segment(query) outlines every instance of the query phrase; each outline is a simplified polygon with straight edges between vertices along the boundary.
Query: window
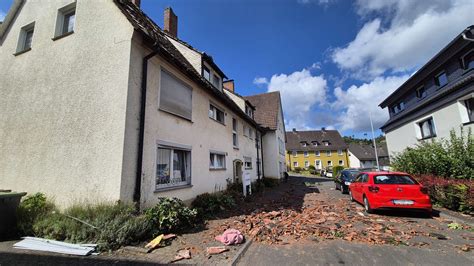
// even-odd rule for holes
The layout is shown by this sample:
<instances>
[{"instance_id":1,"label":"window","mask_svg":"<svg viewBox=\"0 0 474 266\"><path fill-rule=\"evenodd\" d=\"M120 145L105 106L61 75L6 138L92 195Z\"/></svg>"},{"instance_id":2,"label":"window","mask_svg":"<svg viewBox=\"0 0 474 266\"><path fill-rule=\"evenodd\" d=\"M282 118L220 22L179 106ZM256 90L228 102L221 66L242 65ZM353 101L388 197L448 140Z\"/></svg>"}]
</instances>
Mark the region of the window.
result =
<instances>
[{"instance_id":1,"label":"window","mask_svg":"<svg viewBox=\"0 0 474 266\"><path fill-rule=\"evenodd\" d=\"M426 90L424 86L420 87L416 90L416 97L419 99L425 98L427 94L426 95Z\"/></svg>"},{"instance_id":2,"label":"window","mask_svg":"<svg viewBox=\"0 0 474 266\"><path fill-rule=\"evenodd\" d=\"M293 153L292 151L293 157L297 157L297 151L293 151Z\"/></svg>"},{"instance_id":3,"label":"window","mask_svg":"<svg viewBox=\"0 0 474 266\"><path fill-rule=\"evenodd\" d=\"M326 150L326 155L329 156L331 156L332 155L330 150L328 150L327 152Z\"/></svg>"},{"instance_id":4,"label":"window","mask_svg":"<svg viewBox=\"0 0 474 266\"><path fill-rule=\"evenodd\" d=\"M56 24L56 28L53 40L55 40L68 35L74 32L75 24L75 19L76 3L74 2L58 10L58 12Z\"/></svg>"},{"instance_id":5,"label":"window","mask_svg":"<svg viewBox=\"0 0 474 266\"><path fill-rule=\"evenodd\" d=\"M218 170L221 169L226 169L226 157L224 153L214 152L210 152L210 169Z\"/></svg>"},{"instance_id":6,"label":"window","mask_svg":"<svg viewBox=\"0 0 474 266\"><path fill-rule=\"evenodd\" d=\"M332 166L332 161L328 160L330 161L327 161L327 165L330 166Z\"/></svg>"},{"instance_id":7,"label":"window","mask_svg":"<svg viewBox=\"0 0 474 266\"><path fill-rule=\"evenodd\" d=\"M162 110L170 113L184 118L190 120L192 119L192 89L176 78L174 76L163 70L161 71L160 92L160 110Z\"/></svg>"},{"instance_id":8,"label":"window","mask_svg":"<svg viewBox=\"0 0 474 266\"><path fill-rule=\"evenodd\" d=\"M296 167L298 167L298 162L293 162L293 166Z\"/></svg>"},{"instance_id":9,"label":"window","mask_svg":"<svg viewBox=\"0 0 474 266\"><path fill-rule=\"evenodd\" d=\"M319 145L317 141L313 141L312 143L314 147L315 145L317 147Z\"/></svg>"},{"instance_id":10,"label":"window","mask_svg":"<svg viewBox=\"0 0 474 266\"><path fill-rule=\"evenodd\" d=\"M159 189L177 186L187 185L191 184L191 152L188 150L183 150L176 148L161 147L159 146L157 150L156 173L156 180L155 187L157 190Z\"/></svg>"},{"instance_id":11,"label":"window","mask_svg":"<svg viewBox=\"0 0 474 266\"><path fill-rule=\"evenodd\" d=\"M463 69L468 70L473 69L474 67L474 49L472 49L469 51L461 57L461 64Z\"/></svg>"},{"instance_id":12,"label":"window","mask_svg":"<svg viewBox=\"0 0 474 266\"><path fill-rule=\"evenodd\" d=\"M309 166L309 161L305 161L304 164L305 168L308 168Z\"/></svg>"},{"instance_id":13,"label":"window","mask_svg":"<svg viewBox=\"0 0 474 266\"><path fill-rule=\"evenodd\" d=\"M392 185L390 184L397 185L410 185L417 184L417 183L414 179L409 176L405 175L380 175L374 177L374 184L385 184Z\"/></svg>"},{"instance_id":14,"label":"window","mask_svg":"<svg viewBox=\"0 0 474 266\"><path fill-rule=\"evenodd\" d=\"M203 76L206 80L210 81L211 80L210 77L210 72L208 68L204 66L203 67Z\"/></svg>"},{"instance_id":15,"label":"window","mask_svg":"<svg viewBox=\"0 0 474 266\"><path fill-rule=\"evenodd\" d=\"M307 143L305 142L301 142L302 147L306 147L307 145Z\"/></svg>"},{"instance_id":16,"label":"window","mask_svg":"<svg viewBox=\"0 0 474 266\"><path fill-rule=\"evenodd\" d=\"M248 135L250 139L254 139L253 138L254 133L252 132L254 132L252 128L249 127L249 130Z\"/></svg>"},{"instance_id":17,"label":"window","mask_svg":"<svg viewBox=\"0 0 474 266\"><path fill-rule=\"evenodd\" d=\"M212 104L210 104L209 111L209 117L214 120L223 124L225 124L225 113L220 109L216 107Z\"/></svg>"},{"instance_id":18,"label":"window","mask_svg":"<svg viewBox=\"0 0 474 266\"><path fill-rule=\"evenodd\" d=\"M339 166L344 166L344 164L343 160L339 160L338 164L339 162Z\"/></svg>"},{"instance_id":19,"label":"window","mask_svg":"<svg viewBox=\"0 0 474 266\"><path fill-rule=\"evenodd\" d=\"M16 54L22 53L31 50L35 24L34 22L22 28L20 32L20 35L18 44Z\"/></svg>"},{"instance_id":20,"label":"window","mask_svg":"<svg viewBox=\"0 0 474 266\"><path fill-rule=\"evenodd\" d=\"M399 102L399 103L392 107L392 112L395 114L397 114L405 109L405 105L404 102Z\"/></svg>"},{"instance_id":21,"label":"window","mask_svg":"<svg viewBox=\"0 0 474 266\"><path fill-rule=\"evenodd\" d=\"M309 156L308 151L304 151L304 157L308 157Z\"/></svg>"},{"instance_id":22,"label":"window","mask_svg":"<svg viewBox=\"0 0 474 266\"><path fill-rule=\"evenodd\" d=\"M252 158L250 157L244 157L244 163L245 169L252 169Z\"/></svg>"},{"instance_id":23,"label":"window","mask_svg":"<svg viewBox=\"0 0 474 266\"><path fill-rule=\"evenodd\" d=\"M435 82L438 87L441 87L447 84L448 83L448 79L446 74L444 71L442 72L435 77Z\"/></svg>"},{"instance_id":24,"label":"window","mask_svg":"<svg viewBox=\"0 0 474 266\"><path fill-rule=\"evenodd\" d=\"M253 111L252 109L249 105L245 105L245 113L252 118L253 118Z\"/></svg>"},{"instance_id":25,"label":"window","mask_svg":"<svg viewBox=\"0 0 474 266\"><path fill-rule=\"evenodd\" d=\"M328 141L323 141L324 146L329 146L330 144L330 142Z\"/></svg>"},{"instance_id":26,"label":"window","mask_svg":"<svg viewBox=\"0 0 474 266\"><path fill-rule=\"evenodd\" d=\"M243 132L244 136L248 137L248 128L245 124L243 127Z\"/></svg>"},{"instance_id":27,"label":"window","mask_svg":"<svg viewBox=\"0 0 474 266\"><path fill-rule=\"evenodd\" d=\"M232 124L233 140L233 145L234 147L238 147L238 132L237 134L238 126L238 122L234 117L232 120Z\"/></svg>"},{"instance_id":28,"label":"window","mask_svg":"<svg viewBox=\"0 0 474 266\"><path fill-rule=\"evenodd\" d=\"M221 89L221 85L220 84L221 82L219 77L215 74L213 74L212 83L216 88Z\"/></svg>"},{"instance_id":29,"label":"window","mask_svg":"<svg viewBox=\"0 0 474 266\"><path fill-rule=\"evenodd\" d=\"M338 155L343 155L343 152L340 148L338 151Z\"/></svg>"},{"instance_id":30,"label":"window","mask_svg":"<svg viewBox=\"0 0 474 266\"><path fill-rule=\"evenodd\" d=\"M473 122L474 120L474 98L469 98L471 99L465 100L465 105L468 113L469 121L469 122Z\"/></svg>"},{"instance_id":31,"label":"window","mask_svg":"<svg viewBox=\"0 0 474 266\"><path fill-rule=\"evenodd\" d=\"M431 138L436 136L435 130L434 127L433 119L431 116L430 118L418 123L418 125L420 129L422 139Z\"/></svg>"},{"instance_id":32,"label":"window","mask_svg":"<svg viewBox=\"0 0 474 266\"><path fill-rule=\"evenodd\" d=\"M315 156L320 156L320 151L315 151Z\"/></svg>"},{"instance_id":33,"label":"window","mask_svg":"<svg viewBox=\"0 0 474 266\"><path fill-rule=\"evenodd\" d=\"M283 140L278 137L279 147L279 153L283 155L285 154L285 148Z\"/></svg>"},{"instance_id":34,"label":"window","mask_svg":"<svg viewBox=\"0 0 474 266\"><path fill-rule=\"evenodd\" d=\"M315 160L315 165L316 169L320 169L321 167L321 161L319 160Z\"/></svg>"}]
</instances>

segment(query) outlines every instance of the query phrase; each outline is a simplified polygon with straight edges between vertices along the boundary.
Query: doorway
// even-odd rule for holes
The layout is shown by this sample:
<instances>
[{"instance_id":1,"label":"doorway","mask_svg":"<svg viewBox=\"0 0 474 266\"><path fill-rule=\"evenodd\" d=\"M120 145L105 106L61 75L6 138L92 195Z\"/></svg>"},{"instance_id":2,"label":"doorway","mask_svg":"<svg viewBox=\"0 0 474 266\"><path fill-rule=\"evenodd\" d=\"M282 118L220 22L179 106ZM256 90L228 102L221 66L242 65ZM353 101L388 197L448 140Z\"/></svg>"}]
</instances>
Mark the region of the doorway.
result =
<instances>
[{"instance_id":1,"label":"doorway","mask_svg":"<svg viewBox=\"0 0 474 266\"><path fill-rule=\"evenodd\" d=\"M242 183L242 170L243 162L240 160L234 160L233 167L233 181L234 183L239 182L237 183Z\"/></svg>"}]
</instances>

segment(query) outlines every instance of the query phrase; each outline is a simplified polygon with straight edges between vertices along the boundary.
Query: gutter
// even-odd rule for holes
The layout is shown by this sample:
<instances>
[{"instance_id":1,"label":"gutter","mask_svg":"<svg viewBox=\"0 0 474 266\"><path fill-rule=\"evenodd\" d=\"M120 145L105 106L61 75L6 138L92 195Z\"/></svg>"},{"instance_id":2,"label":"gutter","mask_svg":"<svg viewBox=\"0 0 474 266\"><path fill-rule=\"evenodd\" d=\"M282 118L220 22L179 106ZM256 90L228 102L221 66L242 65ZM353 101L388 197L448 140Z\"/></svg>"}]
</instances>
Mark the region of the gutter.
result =
<instances>
[{"instance_id":1,"label":"gutter","mask_svg":"<svg viewBox=\"0 0 474 266\"><path fill-rule=\"evenodd\" d=\"M133 201L140 206L141 198L142 171L143 161L144 134L145 132L145 123L147 86L147 79L148 61L159 53L158 46L152 52L143 58L142 67L141 97L140 110L140 114L139 118L140 122L139 129L139 136L138 149L137 164L135 186L133 198Z\"/></svg>"}]
</instances>

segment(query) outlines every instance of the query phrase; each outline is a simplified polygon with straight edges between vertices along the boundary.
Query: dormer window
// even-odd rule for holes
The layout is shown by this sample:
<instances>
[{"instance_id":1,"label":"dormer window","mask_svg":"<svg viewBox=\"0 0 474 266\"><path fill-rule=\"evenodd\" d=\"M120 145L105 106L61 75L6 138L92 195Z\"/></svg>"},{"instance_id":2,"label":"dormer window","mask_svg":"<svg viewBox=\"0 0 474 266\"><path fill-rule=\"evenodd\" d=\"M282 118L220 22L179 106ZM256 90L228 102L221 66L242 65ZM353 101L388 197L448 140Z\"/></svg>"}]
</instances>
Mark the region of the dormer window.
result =
<instances>
[{"instance_id":1,"label":"dormer window","mask_svg":"<svg viewBox=\"0 0 474 266\"><path fill-rule=\"evenodd\" d=\"M462 67L466 70L473 69L474 67L474 50L472 50L467 53L461 58Z\"/></svg>"},{"instance_id":2,"label":"dormer window","mask_svg":"<svg viewBox=\"0 0 474 266\"><path fill-rule=\"evenodd\" d=\"M253 118L253 111L251 107L247 105L245 105L245 112L249 117Z\"/></svg>"},{"instance_id":3,"label":"dormer window","mask_svg":"<svg viewBox=\"0 0 474 266\"><path fill-rule=\"evenodd\" d=\"M216 88L221 89L221 79L215 74L213 74L212 83Z\"/></svg>"},{"instance_id":4,"label":"dormer window","mask_svg":"<svg viewBox=\"0 0 474 266\"><path fill-rule=\"evenodd\" d=\"M305 142L301 142L302 147L306 147L307 145L307 143Z\"/></svg>"},{"instance_id":5,"label":"dormer window","mask_svg":"<svg viewBox=\"0 0 474 266\"><path fill-rule=\"evenodd\" d=\"M403 101L401 102L400 102L394 106L392 108L392 112L395 114L397 114L405 109L405 105Z\"/></svg>"},{"instance_id":6,"label":"dormer window","mask_svg":"<svg viewBox=\"0 0 474 266\"><path fill-rule=\"evenodd\" d=\"M435 77L435 82L438 87L441 87L447 84L448 82L448 80L446 72L442 71L444 72L442 72Z\"/></svg>"},{"instance_id":7,"label":"dormer window","mask_svg":"<svg viewBox=\"0 0 474 266\"><path fill-rule=\"evenodd\" d=\"M330 144L330 142L328 141L323 141L324 146L329 146Z\"/></svg>"},{"instance_id":8,"label":"dormer window","mask_svg":"<svg viewBox=\"0 0 474 266\"><path fill-rule=\"evenodd\" d=\"M316 147L320 145L319 144L317 141L313 141L312 144L312 145Z\"/></svg>"},{"instance_id":9,"label":"dormer window","mask_svg":"<svg viewBox=\"0 0 474 266\"><path fill-rule=\"evenodd\" d=\"M426 97L426 90L424 86L419 87L416 91L416 95L418 99L422 99Z\"/></svg>"},{"instance_id":10,"label":"dormer window","mask_svg":"<svg viewBox=\"0 0 474 266\"><path fill-rule=\"evenodd\" d=\"M211 76L210 71L207 67L203 66L203 76L206 80L211 81L211 78L210 80Z\"/></svg>"}]
</instances>

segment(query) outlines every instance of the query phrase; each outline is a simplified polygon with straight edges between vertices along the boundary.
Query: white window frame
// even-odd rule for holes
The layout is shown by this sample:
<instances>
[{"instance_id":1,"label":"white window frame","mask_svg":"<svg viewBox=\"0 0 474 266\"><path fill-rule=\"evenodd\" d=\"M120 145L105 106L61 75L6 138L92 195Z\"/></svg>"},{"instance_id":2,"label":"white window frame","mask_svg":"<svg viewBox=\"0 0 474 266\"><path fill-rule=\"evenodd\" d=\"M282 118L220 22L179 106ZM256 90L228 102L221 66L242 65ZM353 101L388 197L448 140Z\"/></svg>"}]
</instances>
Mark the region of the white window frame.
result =
<instances>
[{"instance_id":1,"label":"white window frame","mask_svg":"<svg viewBox=\"0 0 474 266\"><path fill-rule=\"evenodd\" d=\"M238 130L238 120L236 118L232 118L232 126L233 142L233 146L234 148L238 148L239 147ZM235 142L237 143L234 143L234 135L235 137Z\"/></svg>"},{"instance_id":2,"label":"white window frame","mask_svg":"<svg viewBox=\"0 0 474 266\"><path fill-rule=\"evenodd\" d=\"M304 164L305 168L308 168L310 166L309 161L305 161Z\"/></svg>"},{"instance_id":3,"label":"white window frame","mask_svg":"<svg viewBox=\"0 0 474 266\"><path fill-rule=\"evenodd\" d=\"M298 162L296 161L293 162L293 167L298 167Z\"/></svg>"},{"instance_id":4,"label":"white window frame","mask_svg":"<svg viewBox=\"0 0 474 266\"><path fill-rule=\"evenodd\" d=\"M420 135L419 134L420 140L423 140L433 138L437 136L436 132L437 132L435 124L435 122L432 116L431 116L416 122ZM427 121L431 121L430 135L425 135L422 127L425 122L429 122Z\"/></svg>"},{"instance_id":5,"label":"white window frame","mask_svg":"<svg viewBox=\"0 0 474 266\"><path fill-rule=\"evenodd\" d=\"M315 151L315 156L320 157L320 151Z\"/></svg>"},{"instance_id":6,"label":"white window frame","mask_svg":"<svg viewBox=\"0 0 474 266\"><path fill-rule=\"evenodd\" d=\"M157 142L155 157L156 155L155 162L155 191L164 190L178 187L187 186L191 185L192 177L192 153L191 146L182 145L169 143L161 141ZM158 149L163 149L170 150L169 167L169 175L170 180L174 178L174 166L173 159L175 151L183 151L189 153L188 159L189 161L189 177L186 177L186 181L179 182L166 184L157 184L158 180ZM173 173L173 176L170 174Z\"/></svg>"},{"instance_id":7,"label":"white window frame","mask_svg":"<svg viewBox=\"0 0 474 266\"><path fill-rule=\"evenodd\" d=\"M339 160L338 165L340 166L344 166L344 161L343 160Z\"/></svg>"},{"instance_id":8,"label":"white window frame","mask_svg":"<svg viewBox=\"0 0 474 266\"><path fill-rule=\"evenodd\" d=\"M315 168L317 169L321 169L322 167L322 161L318 159L316 160L315 161Z\"/></svg>"},{"instance_id":9,"label":"white window frame","mask_svg":"<svg viewBox=\"0 0 474 266\"><path fill-rule=\"evenodd\" d=\"M342 157L343 153L342 149L338 149L338 150L337 152L340 157L341 155Z\"/></svg>"},{"instance_id":10,"label":"white window frame","mask_svg":"<svg viewBox=\"0 0 474 266\"><path fill-rule=\"evenodd\" d=\"M76 26L76 2L67 5L59 9L58 11L56 23L56 27L54 36L53 41L57 38L69 35L73 33L74 33ZM74 22L72 30L69 30L65 28L69 26L65 24L66 20L66 17L72 15L70 14L74 13Z\"/></svg>"},{"instance_id":11,"label":"white window frame","mask_svg":"<svg viewBox=\"0 0 474 266\"><path fill-rule=\"evenodd\" d=\"M304 157L309 157L309 152L308 151L304 151Z\"/></svg>"},{"instance_id":12,"label":"white window frame","mask_svg":"<svg viewBox=\"0 0 474 266\"><path fill-rule=\"evenodd\" d=\"M226 170L226 168L227 162L226 164L227 157L225 152L216 151L212 151L212 149L209 153L210 157L209 155L210 162L209 160L209 169L212 170ZM219 158L223 158L223 164L222 166L214 165L212 163L211 157L215 158L214 159L214 162L217 162Z\"/></svg>"},{"instance_id":13,"label":"white window frame","mask_svg":"<svg viewBox=\"0 0 474 266\"><path fill-rule=\"evenodd\" d=\"M326 156L332 156L332 151L331 150L327 150L326 152Z\"/></svg>"},{"instance_id":14,"label":"white window frame","mask_svg":"<svg viewBox=\"0 0 474 266\"><path fill-rule=\"evenodd\" d=\"M244 155L244 166L246 170L248 170L253 169L253 165L252 158L250 157L245 157Z\"/></svg>"},{"instance_id":15,"label":"white window frame","mask_svg":"<svg viewBox=\"0 0 474 266\"><path fill-rule=\"evenodd\" d=\"M327 164L329 165L327 166L333 166L332 161L333 160L328 160Z\"/></svg>"},{"instance_id":16,"label":"white window frame","mask_svg":"<svg viewBox=\"0 0 474 266\"><path fill-rule=\"evenodd\" d=\"M213 120L224 125L226 124L225 122L226 118L226 114L223 109L219 107L211 102L209 105L209 111L208 116ZM217 119L219 111L221 114L222 112L222 117L223 121L221 121Z\"/></svg>"},{"instance_id":17,"label":"white window frame","mask_svg":"<svg viewBox=\"0 0 474 266\"><path fill-rule=\"evenodd\" d=\"M35 22L32 22L27 25L22 27L20 31L20 35L18 41L16 52L15 54L18 54L26 52L32 49L32 47L35 29ZM27 46L27 37L30 32L31 32L31 40L29 44Z\"/></svg>"}]
</instances>

